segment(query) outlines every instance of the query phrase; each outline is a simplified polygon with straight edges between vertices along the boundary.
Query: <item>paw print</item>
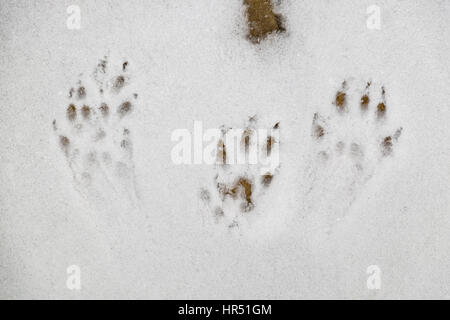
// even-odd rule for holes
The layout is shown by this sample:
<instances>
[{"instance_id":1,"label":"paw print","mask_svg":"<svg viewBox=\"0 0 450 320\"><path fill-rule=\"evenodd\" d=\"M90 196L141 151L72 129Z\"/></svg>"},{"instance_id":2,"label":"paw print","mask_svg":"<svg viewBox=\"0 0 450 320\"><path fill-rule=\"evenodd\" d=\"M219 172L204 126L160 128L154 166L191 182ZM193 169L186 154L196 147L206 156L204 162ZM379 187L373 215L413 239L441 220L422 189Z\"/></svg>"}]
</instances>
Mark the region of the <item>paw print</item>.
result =
<instances>
[{"instance_id":1,"label":"paw print","mask_svg":"<svg viewBox=\"0 0 450 320\"><path fill-rule=\"evenodd\" d=\"M330 225L343 218L356 197L358 192L373 175L381 162L386 159L393 156L394 151L402 132L402 127L393 127L389 124L388 117L389 109L386 99L386 91L383 85L377 90L372 90L373 86L372 82L367 82L363 90L349 93L348 83L344 81L336 93L330 106L323 112L314 113L311 134L312 138L313 152L307 171L308 188L305 199L308 206L308 211L323 216L324 222Z\"/></svg>"},{"instance_id":2,"label":"paw print","mask_svg":"<svg viewBox=\"0 0 450 320\"><path fill-rule=\"evenodd\" d=\"M138 95L133 92L133 86L129 73L129 64L126 60L114 70L114 66L109 65L108 57L100 60L94 71L90 76L78 81L76 85L69 90L67 97L67 105L58 117L53 122L53 128L57 142L72 175L75 189L92 203L103 208L110 205L116 208L127 208L136 204L137 198L133 157L133 139L128 120L138 102ZM111 199L115 199L117 203L111 204Z\"/></svg>"},{"instance_id":3,"label":"paw print","mask_svg":"<svg viewBox=\"0 0 450 320\"><path fill-rule=\"evenodd\" d=\"M256 117L250 117L244 130L240 130L238 138L237 159L243 159L238 163L229 160L231 146L227 143L231 128L222 127L222 135L217 144L216 174L211 187L202 188L200 192L200 198L207 208L208 214L215 223L234 229L248 223L248 219L254 212L257 207L258 200L269 188L279 169L279 123L276 123L273 127L261 134L261 130L256 130Z\"/></svg>"}]
</instances>

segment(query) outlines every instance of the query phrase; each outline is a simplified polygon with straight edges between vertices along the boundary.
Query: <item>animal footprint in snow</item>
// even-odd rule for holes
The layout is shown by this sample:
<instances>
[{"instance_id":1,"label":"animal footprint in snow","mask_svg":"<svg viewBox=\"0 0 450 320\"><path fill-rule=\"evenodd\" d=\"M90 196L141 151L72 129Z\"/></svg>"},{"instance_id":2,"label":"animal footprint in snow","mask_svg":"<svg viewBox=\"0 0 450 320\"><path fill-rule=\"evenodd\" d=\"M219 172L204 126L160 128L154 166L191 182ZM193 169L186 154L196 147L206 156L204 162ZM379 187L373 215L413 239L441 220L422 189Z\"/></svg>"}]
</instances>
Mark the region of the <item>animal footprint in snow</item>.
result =
<instances>
[{"instance_id":1,"label":"animal footprint in snow","mask_svg":"<svg viewBox=\"0 0 450 320\"><path fill-rule=\"evenodd\" d=\"M390 127L388 119L389 108L386 99L386 92L384 87L380 88L378 92L371 93L372 85L369 81L363 90L354 95L349 95L347 82L344 81L340 89L336 92L331 106L323 113L315 113L312 122L313 153L307 171L308 188L305 199L308 206L308 211L318 215L326 215L326 223L331 224L343 217L355 198L359 189L371 178L380 162L393 154L393 152L402 132L402 127Z\"/></svg>"},{"instance_id":2,"label":"animal footprint in snow","mask_svg":"<svg viewBox=\"0 0 450 320\"><path fill-rule=\"evenodd\" d=\"M53 121L53 127L59 146L62 151L73 176L73 180L76 190L90 201L104 208L110 205L115 208L128 208L136 203L135 175L134 171L132 133L129 128L127 120L137 103L137 94L132 91L132 82L129 76L129 70L128 62L123 62L116 70L112 70L106 57L99 62L92 75L78 81L77 85L69 90L67 104L58 118Z\"/></svg>"},{"instance_id":3,"label":"animal footprint in snow","mask_svg":"<svg viewBox=\"0 0 450 320\"><path fill-rule=\"evenodd\" d=\"M230 228L238 227L250 217L258 205L258 200L269 188L279 168L279 122L270 129L256 129L256 118L251 117L245 129L222 128L222 137L218 140L216 150L217 154L216 171L212 186L201 190L200 196L216 223L222 224Z\"/></svg>"}]
</instances>

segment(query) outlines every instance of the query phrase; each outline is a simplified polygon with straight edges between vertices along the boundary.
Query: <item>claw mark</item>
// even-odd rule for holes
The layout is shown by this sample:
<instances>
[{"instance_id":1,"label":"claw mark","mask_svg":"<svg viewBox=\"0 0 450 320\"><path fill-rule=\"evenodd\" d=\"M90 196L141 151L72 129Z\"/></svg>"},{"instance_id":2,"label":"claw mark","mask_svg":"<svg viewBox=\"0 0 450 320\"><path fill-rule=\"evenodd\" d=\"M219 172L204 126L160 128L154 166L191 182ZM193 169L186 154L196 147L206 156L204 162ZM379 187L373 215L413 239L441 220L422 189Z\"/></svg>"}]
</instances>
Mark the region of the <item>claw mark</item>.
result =
<instances>
[{"instance_id":1,"label":"claw mark","mask_svg":"<svg viewBox=\"0 0 450 320\"><path fill-rule=\"evenodd\" d=\"M117 76L114 83L113 87L118 91L125 85L125 78L121 75L119 76Z\"/></svg>"},{"instance_id":2,"label":"claw mark","mask_svg":"<svg viewBox=\"0 0 450 320\"><path fill-rule=\"evenodd\" d=\"M87 164L91 166L96 164L97 162L97 156L95 152L90 152L86 154L86 160Z\"/></svg>"},{"instance_id":3,"label":"claw mark","mask_svg":"<svg viewBox=\"0 0 450 320\"><path fill-rule=\"evenodd\" d=\"M392 148L393 144L392 141L392 137L390 136L386 136L388 137L385 137L382 143L382 152L384 156L390 155L392 152Z\"/></svg>"},{"instance_id":4,"label":"claw mark","mask_svg":"<svg viewBox=\"0 0 450 320\"><path fill-rule=\"evenodd\" d=\"M325 135L325 131L324 127L318 122L323 122L318 113L315 113L313 119L312 134L313 138L314 136L317 140Z\"/></svg>"},{"instance_id":5,"label":"claw mark","mask_svg":"<svg viewBox=\"0 0 450 320\"><path fill-rule=\"evenodd\" d=\"M104 139L106 136L106 132L102 129L100 128L97 133L95 137L95 141L98 141Z\"/></svg>"},{"instance_id":6,"label":"claw mark","mask_svg":"<svg viewBox=\"0 0 450 320\"><path fill-rule=\"evenodd\" d=\"M118 113L119 113L121 117L123 117L129 113L132 109L132 105L129 101L125 101L120 105L118 109Z\"/></svg>"},{"instance_id":7,"label":"claw mark","mask_svg":"<svg viewBox=\"0 0 450 320\"><path fill-rule=\"evenodd\" d=\"M122 143L120 144L123 149L129 149L130 147L130 142L128 140L124 139L120 142Z\"/></svg>"},{"instance_id":8,"label":"claw mark","mask_svg":"<svg viewBox=\"0 0 450 320\"><path fill-rule=\"evenodd\" d=\"M76 108L74 104L70 104L67 109L66 113L67 119L73 122L76 118L77 117L77 113Z\"/></svg>"},{"instance_id":9,"label":"claw mark","mask_svg":"<svg viewBox=\"0 0 450 320\"><path fill-rule=\"evenodd\" d=\"M200 199L206 202L210 202L211 197L209 191L205 189L202 189L200 192Z\"/></svg>"},{"instance_id":10,"label":"claw mark","mask_svg":"<svg viewBox=\"0 0 450 320\"><path fill-rule=\"evenodd\" d=\"M61 148L66 154L67 156L68 149L70 144L70 140L65 136L59 136L59 141Z\"/></svg>"},{"instance_id":11,"label":"claw mark","mask_svg":"<svg viewBox=\"0 0 450 320\"><path fill-rule=\"evenodd\" d=\"M394 135L394 139L397 141L401 135L403 128L401 127L398 129L397 129Z\"/></svg>"},{"instance_id":12,"label":"claw mark","mask_svg":"<svg viewBox=\"0 0 450 320\"><path fill-rule=\"evenodd\" d=\"M100 59L98 64L97 66L102 73L105 73L106 71L106 69L107 61L103 59Z\"/></svg>"},{"instance_id":13,"label":"claw mark","mask_svg":"<svg viewBox=\"0 0 450 320\"><path fill-rule=\"evenodd\" d=\"M266 142L266 146L267 156L270 156L271 155L272 147L275 142L275 140L272 136L268 136Z\"/></svg>"},{"instance_id":14,"label":"claw mark","mask_svg":"<svg viewBox=\"0 0 450 320\"><path fill-rule=\"evenodd\" d=\"M250 139L253 134L253 130L250 128L246 128L242 135L241 141L241 145L243 146L245 154L247 154L249 153Z\"/></svg>"},{"instance_id":15,"label":"claw mark","mask_svg":"<svg viewBox=\"0 0 450 320\"><path fill-rule=\"evenodd\" d=\"M218 142L217 151L217 159L218 163L223 165L226 164L227 157L225 144L224 143L222 139L221 138Z\"/></svg>"},{"instance_id":16,"label":"claw mark","mask_svg":"<svg viewBox=\"0 0 450 320\"><path fill-rule=\"evenodd\" d=\"M342 154L345 148L345 143L343 141L339 141L336 145L336 149L339 154Z\"/></svg>"},{"instance_id":17,"label":"claw mark","mask_svg":"<svg viewBox=\"0 0 450 320\"><path fill-rule=\"evenodd\" d=\"M353 156L358 157L362 156L363 154L363 152L360 145L356 143L352 143L350 146L350 151Z\"/></svg>"},{"instance_id":18,"label":"claw mark","mask_svg":"<svg viewBox=\"0 0 450 320\"><path fill-rule=\"evenodd\" d=\"M102 159L105 164L110 165L112 163L112 159L110 154L107 152L103 152L102 155Z\"/></svg>"},{"instance_id":19,"label":"claw mark","mask_svg":"<svg viewBox=\"0 0 450 320\"><path fill-rule=\"evenodd\" d=\"M231 229L238 228L239 226L238 222L235 220L233 222L229 224L228 228Z\"/></svg>"},{"instance_id":20,"label":"claw mark","mask_svg":"<svg viewBox=\"0 0 450 320\"><path fill-rule=\"evenodd\" d=\"M386 109L385 89L383 86L382 89L382 102L380 102L377 106L377 115L380 119L381 118L385 115Z\"/></svg>"},{"instance_id":21,"label":"claw mark","mask_svg":"<svg viewBox=\"0 0 450 320\"><path fill-rule=\"evenodd\" d=\"M397 129L393 136L388 136L384 138L381 144L381 149L383 156L387 156L391 154L392 154L394 141L395 142L397 142L402 132L402 128L398 128L400 129Z\"/></svg>"},{"instance_id":22,"label":"claw mark","mask_svg":"<svg viewBox=\"0 0 450 320\"><path fill-rule=\"evenodd\" d=\"M214 211L214 213L216 220L218 220L224 217L224 212L222 208L218 207L216 207Z\"/></svg>"},{"instance_id":23,"label":"claw mark","mask_svg":"<svg viewBox=\"0 0 450 320\"><path fill-rule=\"evenodd\" d=\"M86 94L86 91L84 87L82 86L80 87L79 87L77 91L78 99L82 99L85 98Z\"/></svg>"},{"instance_id":24,"label":"claw mark","mask_svg":"<svg viewBox=\"0 0 450 320\"><path fill-rule=\"evenodd\" d=\"M109 108L107 104L106 103L102 103L100 107L99 108L100 111L103 117L107 117L109 114Z\"/></svg>"},{"instance_id":25,"label":"claw mark","mask_svg":"<svg viewBox=\"0 0 450 320\"><path fill-rule=\"evenodd\" d=\"M131 153L132 148L132 144L130 138L129 140L129 135L130 131L128 129L124 128L123 133L123 137L124 137L121 142L120 146L125 150Z\"/></svg>"},{"instance_id":26,"label":"claw mark","mask_svg":"<svg viewBox=\"0 0 450 320\"><path fill-rule=\"evenodd\" d=\"M327 161L328 160L330 156L329 155L326 151L320 151L318 154L318 156L319 160L323 161Z\"/></svg>"},{"instance_id":27,"label":"claw mark","mask_svg":"<svg viewBox=\"0 0 450 320\"><path fill-rule=\"evenodd\" d=\"M346 91L345 93L346 87L346 81L343 81L341 89L337 91L335 98L334 104L335 104L339 112L340 111L344 111L346 107Z\"/></svg>"},{"instance_id":28,"label":"claw mark","mask_svg":"<svg viewBox=\"0 0 450 320\"><path fill-rule=\"evenodd\" d=\"M89 120L90 119L91 111L89 106L85 105L84 105L81 110L82 115L85 120Z\"/></svg>"},{"instance_id":29,"label":"claw mark","mask_svg":"<svg viewBox=\"0 0 450 320\"><path fill-rule=\"evenodd\" d=\"M361 109L364 111L366 111L368 108L370 100L369 95L369 88L371 84L371 82L368 82L366 86L365 92L361 98L360 105Z\"/></svg>"},{"instance_id":30,"label":"claw mark","mask_svg":"<svg viewBox=\"0 0 450 320\"><path fill-rule=\"evenodd\" d=\"M369 97L367 95L363 95L361 98L361 108L364 110L366 110L368 106L369 102Z\"/></svg>"},{"instance_id":31,"label":"claw mark","mask_svg":"<svg viewBox=\"0 0 450 320\"><path fill-rule=\"evenodd\" d=\"M261 179L261 184L266 187L270 185L272 181L273 177L273 175L268 172L262 176Z\"/></svg>"}]
</instances>

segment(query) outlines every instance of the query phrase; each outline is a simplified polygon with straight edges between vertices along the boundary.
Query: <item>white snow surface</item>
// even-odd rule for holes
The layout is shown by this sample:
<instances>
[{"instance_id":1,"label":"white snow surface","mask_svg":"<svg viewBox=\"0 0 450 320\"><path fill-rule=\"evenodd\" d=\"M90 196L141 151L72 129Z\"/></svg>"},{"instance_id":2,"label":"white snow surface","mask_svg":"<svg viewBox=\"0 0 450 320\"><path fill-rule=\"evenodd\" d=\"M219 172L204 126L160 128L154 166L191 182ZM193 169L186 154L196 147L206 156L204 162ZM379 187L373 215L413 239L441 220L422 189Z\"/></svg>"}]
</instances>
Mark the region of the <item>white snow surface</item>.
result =
<instances>
[{"instance_id":1,"label":"white snow surface","mask_svg":"<svg viewBox=\"0 0 450 320\"><path fill-rule=\"evenodd\" d=\"M81 30L69 30L66 26L68 1L11 1L0 2L0 298L87 299L99 298L192 299L273 299L332 298L347 299L450 298L450 155L448 122L450 118L450 0L402 0L281 1L278 11L284 16L287 32L255 45L245 39L244 9L240 0L76 1L81 10ZM193 129L193 121L202 121L204 128L245 127L255 114L257 128L269 128L280 122L280 164L269 187L256 187L253 210L242 213L239 204L228 197L223 204L226 217L240 217L237 227L214 217L214 207L221 201L215 192L214 178L234 177L243 171L257 176L257 168L232 167L226 170L213 165L175 165L171 159L171 133L177 129ZM78 131L65 119L69 89L83 82L88 96L82 101L95 108L105 99L111 107L111 118L106 121L97 113ZM389 157L380 155L380 141L401 127L402 132ZM72 265L80 266L82 290L68 290L66 269ZM368 30L366 9L375 3L381 10L381 30ZM366 269L373 264L381 268L381 289L368 290ZM106 55L109 64L104 76L105 96L99 94L94 69ZM347 110L339 114L332 102L344 79L347 87ZM326 135L318 141L310 135L315 112L323 118ZM64 133L82 156L69 158L61 150L58 139ZM125 89L118 93L110 86L114 78L120 74L123 61L128 61ZM357 108L367 82L371 81L369 110L364 114ZM383 119L378 119L374 110L381 99L381 87L385 87L387 111ZM133 102L133 111L122 119L115 110L126 98ZM85 155L109 153L112 164L104 165L96 160L86 163ZM122 153L121 138L126 127L132 147L131 155ZM102 127L106 132L106 143L93 142L92 137ZM202 190L209 191L211 204L202 200ZM343 141L342 153L335 146Z\"/></svg>"}]
</instances>

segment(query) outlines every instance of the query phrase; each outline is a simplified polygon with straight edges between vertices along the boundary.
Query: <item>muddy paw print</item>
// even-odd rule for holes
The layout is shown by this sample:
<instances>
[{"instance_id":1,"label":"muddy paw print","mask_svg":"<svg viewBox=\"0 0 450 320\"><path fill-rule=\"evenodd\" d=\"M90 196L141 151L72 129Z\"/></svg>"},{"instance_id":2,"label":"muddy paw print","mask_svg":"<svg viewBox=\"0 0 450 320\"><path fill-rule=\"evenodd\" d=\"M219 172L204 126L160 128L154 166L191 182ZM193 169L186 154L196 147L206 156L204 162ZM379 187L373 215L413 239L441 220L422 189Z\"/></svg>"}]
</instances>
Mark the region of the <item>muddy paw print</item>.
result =
<instances>
[{"instance_id":1,"label":"muddy paw print","mask_svg":"<svg viewBox=\"0 0 450 320\"><path fill-rule=\"evenodd\" d=\"M350 94L348 83L344 81L333 97L331 105L325 111L314 113L311 133L313 150L305 179L308 185L306 195L307 211L315 215L321 215L325 223L332 224L343 218L362 187L374 174L378 166L384 159L392 157L402 133L402 128L388 124L389 106L386 100L386 88L381 85L374 90L372 82L368 82L359 90Z\"/></svg>"},{"instance_id":2,"label":"muddy paw print","mask_svg":"<svg viewBox=\"0 0 450 320\"><path fill-rule=\"evenodd\" d=\"M279 122L271 128L264 130L256 128L256 117L250 117L244 129L222 128L222 135L217 143L217 150L216 173L211 187L202 188L200 196L212 220L231 229L238 228L243 224L248 223L248 219L254 212L258 205L258 198L264 194L270 187L279 167ZM234 141L238 141L235 146Z\"/></svg>"},{"instance_id":3,"label":"muddy paw print","mask_svg":"<svg viewBox=\"0 0 450 320\"><path fill-rule=\"evenodd\" d=\"M115 66L110 66L107 57L101 59L91 75L81 80L68 91L67 104L61 111L59 117L53 121L53 129L60 149L71 172L76 190L91 202L103 208L111 205L115 208L127 208L135 204L137 200L133 156L133 141L129 118L138 102L138 96L133 90L133 86L129 74L129 66L127 61ZM117 203L111 204L111 199L115 199Z\"/></svg>"}]
</instances>

